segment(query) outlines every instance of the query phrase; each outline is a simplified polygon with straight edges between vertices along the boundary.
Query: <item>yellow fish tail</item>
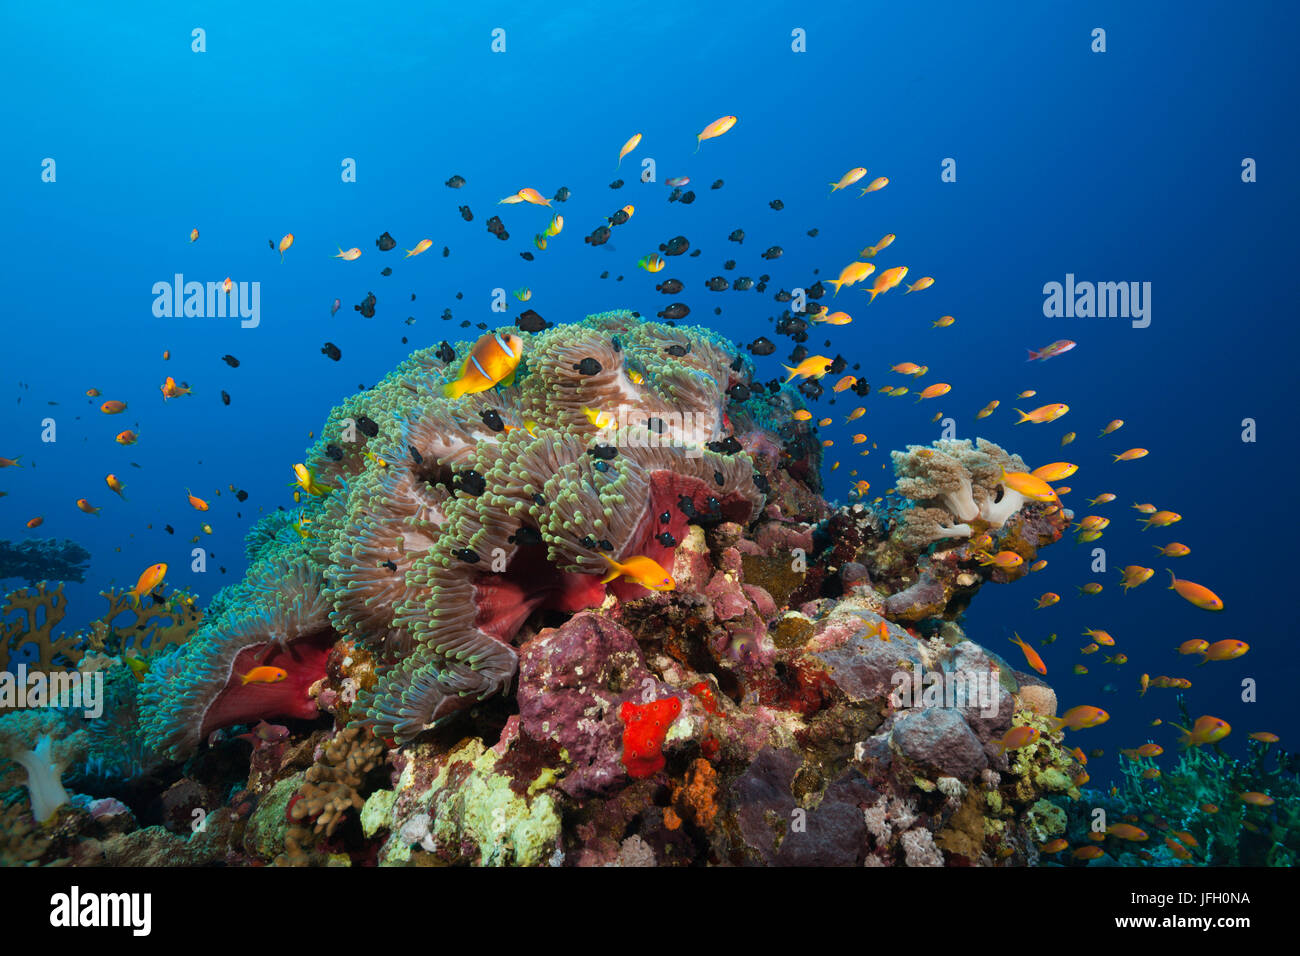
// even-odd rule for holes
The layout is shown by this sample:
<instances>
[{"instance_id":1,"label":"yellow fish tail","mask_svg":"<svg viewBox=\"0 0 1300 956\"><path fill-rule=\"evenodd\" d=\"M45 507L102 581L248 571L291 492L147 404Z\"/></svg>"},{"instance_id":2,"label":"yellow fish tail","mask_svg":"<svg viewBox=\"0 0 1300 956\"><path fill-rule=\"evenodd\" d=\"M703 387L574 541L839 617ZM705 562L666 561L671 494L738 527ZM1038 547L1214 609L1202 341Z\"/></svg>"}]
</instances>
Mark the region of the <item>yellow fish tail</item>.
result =
<instances>
[{"instance_id":1,"label":"yellow fish tail","mask_svg":"<svg viewBox=\"0 0 1300 956\"><path fill-rule=\"evenodd\" d=\"M1013 408L1014 411L1021 416L1019 420L1016 424L1020 424L1031 420L1031 416L1028 414L1017 408Z\"/></svg>"},{"instance_id":2,"label":"yellow fish tail","mask_svg":"<svg viewBox=\"0 0 1300 956\"><path fill-rule=\"evenodd\" d=\"M606 562L609 564L609 571L602 579L601 583L606 584L618 578L624 573L624 567L612 559L605 557Z\"/></svg>"}]
</instances>

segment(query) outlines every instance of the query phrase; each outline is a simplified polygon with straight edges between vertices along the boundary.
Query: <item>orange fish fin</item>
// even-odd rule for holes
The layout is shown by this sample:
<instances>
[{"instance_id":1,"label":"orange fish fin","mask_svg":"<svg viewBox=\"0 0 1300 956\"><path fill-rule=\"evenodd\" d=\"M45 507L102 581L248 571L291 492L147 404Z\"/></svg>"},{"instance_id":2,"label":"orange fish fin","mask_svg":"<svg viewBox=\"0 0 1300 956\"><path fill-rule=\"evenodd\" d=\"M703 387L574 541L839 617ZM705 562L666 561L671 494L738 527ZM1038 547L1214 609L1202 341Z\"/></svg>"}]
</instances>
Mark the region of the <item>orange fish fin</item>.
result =
<instances>
[{"instance_id":1,"label":"orange fish fin","mask_svg":"<svg viewBox=\"0 0 1300 956\"><path fill-rule=\"evenodd\" d=\"M612 559L604 557L610 567L608 572L601 582L602 584L606 584L616 579L624 573L624 568Z\"/></svg>"}]
</instances>

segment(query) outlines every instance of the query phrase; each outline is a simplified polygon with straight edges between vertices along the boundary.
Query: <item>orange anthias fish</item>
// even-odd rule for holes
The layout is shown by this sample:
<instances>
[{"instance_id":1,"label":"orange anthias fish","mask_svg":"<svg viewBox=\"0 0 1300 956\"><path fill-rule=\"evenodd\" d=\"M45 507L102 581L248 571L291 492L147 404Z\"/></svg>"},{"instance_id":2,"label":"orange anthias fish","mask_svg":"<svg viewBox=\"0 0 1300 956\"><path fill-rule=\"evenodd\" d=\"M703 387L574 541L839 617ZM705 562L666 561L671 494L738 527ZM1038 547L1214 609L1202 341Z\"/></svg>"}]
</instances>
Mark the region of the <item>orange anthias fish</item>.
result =
<instances>
[{"instance_id":1,"label":"orange anthias fish","mask_svg":"<svg viewBox=\"0 0 1300 956\"><path fill-rule=\"evenodd\" d=\"M1065 462L1054 462L1034 469L1029 473L1047 482L1056 482L1072 475L1077 471L1078 465Z\"/></svg>"},{"instance_id":2,"label":"orange anthias fish","mask_svg":"<svg viewBox=\"0 0 1300 956\"><path fill-rule=\"evenodd\" d=\"M926 276L921 278L915 283L909 286L904 294L909 294L913 291L921 291L929 288L935 283L933 277Z\"/></svg>"},{"instance_id":3,"label":"orange anthias fish","mask_svg":"<svg viewBox=\"0 0 1300 956\"><path fill-rule=\"evenodd\" d=\"M492 388L499 384L507 387L513 384L515 373L522 357L523 343L521 337L511 334L488 333L479 339L464 362L456 379L444 385L444 396L455 399L467 394L476 394Z\"/></svg>"},{"instance_id":4,"label":"orange anthias fish","mask_svg":"<svg viewBox=\"0 0 1300 956\"><path fill-rule=\"evenodd\" d=\"M1190 547L1180 542L1172 542L1165 546L1155 546L1159 553L1164 556L1179 557L1190 555L1191 551Z\"/></svg>"},{"instance_id":5,"label":"orange anthias fish","mask_svg":"<svg viewBox=\"0 0 1300 956\"><path fill-rule=\"evenodd\" d=\"M1139 448L1134 448L1113 456L1116 462L1123 461L1129 461L1139 459L1148 455L1149 453L1147 449Z\"/></svg>"},{"instance_id":6,"label":"orange anthias fish","mask_svg":"<svg viewBox=\"0 0 1300 956\"><path fill-rule=\"evenodd\" d=\"M0 468L15 467L24 467L19 464L19 462L22 456L20 455L12 459L4 457L0 457Z\"/></svg>"},{"instance_id":7,"label":"orange anthias fish","mask_svg":"<svg viewBox=\"0 0 1300 956\"><path fill-rule=\"evenodd\" d=\"M160 388L165 400L172 398L179 397L191 394L191 390L188 386L178 385L172 376L168 376L163 384Z\"/></svg>"},{"instance_id":8,"label":"orange anthias fish","mask_svg":"<svg viewBox=\"0 0 1300 956\"><path fill-rule=\"evenodd\" d=\"M1085 517L1075 525L1084 531L1103 530L1109 525L1110 519L1100 516L1090 515Z\"/></svg>"},{"instance_id":9,"label":"orange anthias fish","mask_svg":"<svg viewBox=\"0 0 1300 956\"><path fill-rule=\"evenodd\" d=\"M43 524L43 516L36 516L26 522L26 527L33 530Z\"/></svg>"},{"instance_id":10,"label":"orange anthias fish","mask_svg":"<svg viewBox=\"0 0 1300 956\"><path fill-rule=\"evenodd\" d=\"M106 485L112 490L125 500L124 489L124 485L115 475L110 473L106 477Z\"/></svg>"},{"instance_id":11,"label":"orange anthias fish","mask_svg":"<svg viewBox=\"0 0 1300 956\"><path fill-rule=\"evenodd\" d=\"M1107 828L1107 833L1124 840L1140 842L1148 840L1148 834L1141 829L1130 824L1120 823L1111 826Z\"/></svg>"},{"instance_id":12,"label":"orange anthias fish","mask_svg":"<svg viewBox=\"0 0 1300 956\"><path fill-rule=\"evenodd\" d=\"M830 183L832 193L853 184L857 182L866 175L867 169L863 167L856 167L847 172L836 182Z\"/></svg>"},{"instance_id":13,"label":"orange anthias fish","mask_svg":"<svg viewBox=\"0 0 1300 956\"><path fill-rule=\"evenodd\" d=\"M138 436L132 430L125 430L114 437L116 442L123 445L131 445L137 442Z\"/></svg>"},{"instance_id":14,"label":"orange anthias fish","mask_svg":"<svg viewBox=\"0 0 1300 956\"><path fill-rule=\"evenodd\" d=\"M1242 656L1248 652L1250 648L1249 643L1236 639L1225 639L1213 643L1201 652L1202 664L1214 661L1223 661L1232 660Z\"/></svg>"},{"instance_id":15,"label":"orange anthias fish","mask_svg":"<svg viewBox=\"0 0 1300 956\"><path fill-rule=\"evenodd\" d=\"M1175 722L1170 724L1183 732L1183 737L1178 741L1181 747L1197 747L1220 741L1230 734L1231 728L1227 722L1217 717L1206 715L1197 719L1191 731Z\"/></svg>"},{"instance_id":16,"label":"orange anthias fish","mask_svg":"<svg viewBox=\"0 0 1300 956\"><path fill-rule=\"evenodd\" d=\"M346 250L339 246L339 252L333 257L349 261L354 261L361 256L361 250L356 247Z\"/></svg>"},{"instance_id":17,"label":"orange anthias fish","mask_svg":"<svg viewBox=\"0 0 1300 956\"><path fill-rule=\"evenodd\" d=\"M1016 423L1017 425L1025 422L1040 423L1045 423L1053 421L1061 417L1069 411L1069 406L1063 403L1051 403L1035 409L1027 413L1019 409L1014 409L1021 417Z\"/></svg>"},{"instance_id":18,"label":"orange anthias fish","mask_svg":"<svg viewBox=\"0 0 1300 956\"><path fill-rule=\"evenodd\" d=\"M241 676L241 685L256 684L271 684L280 682L288 678L288 673L282 668L264 665L253 668Z\"/></svg>"},{"instance_id":19,"label":"orange anthias fish","mask_svg":"<svg viewBox=\"0 0 1300 956\"><path fill-rule=\"evenodd\" d=\"M904 266L898 266L886 270L878 275L872 288L867 290L871 297L868 304L871 304L876 296L898 286L907 275L908 267Z\"/></svg>"},{"instance_id":20,"label":"orange anthias fish","mask_svg":"<svg viewBox=\"0 0 1300 956\"><path fill-rule=\"evenodd\" d=\"M97 514L102 508L91 505L88 500L84 498L81 498L76 500L76 506L85 513L90 514Z\"/></svg>"},{"instance_id":21,"label":"orange anthias fish","mask_svg":"<svg viewBox=\"0 0 1300 956\"><path fill-rule=\"evenodd\" d=\"M790 374L786 381L790 381L797 377L804 378L819 378L826 374L835 361L824 356L814 355L806 358L795 367L783 366Z\"/></svg>"},{"instance_id":22,"label":"orange anthias fish","mask_svg":"<svg viewBox=\"0 0 1300 956\"><path fill-rule=\"evenodd\" d=\"M284 254L292 245L294 241L294 236L290 233L282 237L278 245L278 251L280 252L283 264L284 258Z\"/></svg>"},{"instance_id":23,"label":"orange anthias fish","mask_svg":"<svg viewBox=\"0 0 1300 956\"><path fill-rule=\"evenodd\" d=\"M1051 718L1054 725L1053 729L1058 731L1064 728L1079 730L1094 727L1106 722L1109 718L1109 714L1103 709L1089 705L1080 705L1067 710L1061 717Z\"/></svg>"},{"instance_id":24,"label":"orange anthias fish","mask_svg":"<svg viewBox=\"0 0 1300 956\"><path fill-rule=\"evenodd\" d=\"M1040 674L1046 674L1047 670L1046 666L1041 657L1034 649L1023 641L1017 633L1011 640L1011 642L1017 644L1021 649L1029 665Z\"/></svg>"},{"instance_id":25,"label":"orange anthias fish","mask_svg":"<svg viewBox=\"0 0 1300 956\"><path fill-rule=\"evenodd\" d=\"M1136 587L1144 583L1152 577L1154 573L1153 569L1143 567L1135 565L1125 566L1121 571L1121 586L1126 591Z\"/></svg>"},{"instance_id":26,"label":"orange anthias fish","mask_svg":"<svg viewBox=\"0 0 1300 956\"><path fill-rule=\"evenodd\" d=\"M946 383L936 383L929 386L916 395L917 401L941 396L951 391L951 385Z\"/></svg>"},{"instance_id":27,"label":"orange anthias fish","mask_svg":"<svg viewBox=\"0 0 1300 956\"><path fill-rule=\"evenodd\" d=\"M728 115L719 118L706 126L697 136L697 148L695 152L699 151L700 146L704 140L718 137L729 131L737 123L737 117L733 115Z\"/></svg>"},{"instance_id":28,"label":"orange anthias fish","mask_svg":"<svg viewBox=\"0 0 1300 956\"><path fill-rule=\"evenodd\" d=\"M949 327L955 323L955 317L950 315L946 315L932 323L932 327L941 328Z\"/></svg>"},{"instance_id":29,"label":"orange anthias fish","mask_svg":"<svg viewBox=\"0 0 1300 956\"><path fill-rule=\"evenodd\" d=\"M860 193L860 197L883 188L889 183L889 178L881 176L875 179L866 187L861 189Z\"/></svg>"},{"instance_id":30,"label":"orange anthias fish","mask_svg":"<svg viewBox=\"0 0 1300 956\"><path fill-rule=\"evenodd\" d=\"M1036 601L1036 608L1041 609L1055 604L1059 602L1060 598L1059 594L1052 592L1046 592Z\"/></svg>"},{"instance_id":31,"label":"orange anthias fish","mask_svg":"<svg viewBox=\"0 0 1300 956\"><path fill-rule=\"evenodd\" d=\"M138 607L143 597L156 589L164 580L168 567L165 563L160 563L149 566L141 573L134 588L127 592L131 597L134 606Z\"/></svg>"},{"instance_id":32,"label":"orange anthias fish","mask_svg":"<svg viewBox=\"0 0 1300 956\"><path fill-rule=\"evenodd\" d=\"M1115 500L1116 499L1116 495L1112 493L1102 493L1096 497L1088 500L1089 505L1105 504Z\"/></svg>"},{"instance_id":33,"label":"orange anthias fish","mask_svg":"<svg viewBox=\"0 0 1300 956\"><path fill-rule=\"evenodd\" d=\"M1160 510L1151 514L1146 518L1137 519L1146 526L1144 530L1153 527L1166 527L1181 520L1182 516L1175 512L1164 510Z\"/></svg>"},{"instance_id":34,"label":"orange anthias fish","mask_svg":"<svg viewBox=\"0 0 1300 956\"><path fill-rule=\"evenodd\" d=\"M1028 472L1007 472L1003 470L1000 480L1004 486L1032 500L1043 502L1053 502L1057 501L1056 493L1046 481Z\"/></svg>"},{"instance_id":35,"label":"orange anthias fish","mask_svg":"<svg viewBox=\"0 0 1300 956\"><path fill-rule=\"evenodd\" d=\"M1115 431L1122 427L1125 422L1122 420L1117 419L1113 420L1103 427L1098 437L1102 437Z\"/></svg>"},{"instance_id":36,"label":"orange anthias fish","mask_svg":"<svg viewBox=\"0 0 1300 956\"><path fill-rule=\"evenodd\" d=\"M202 499L192 495L187 487L186 491L189 503L194 509L201 511L208 511L209 507L208 503Z\"/></svg>"},{"instance_id":37,"label":"orange anthias fish","mask_svg":"<svg viewBox=\"0 0 1300 956\"><path fill-rule=\"evenodd\" d=\"M891 245L896 238L896 234L886 234L883 238L874 245L866 247L860 254L860 258L872 258L879 252Z\"/></svg>"},{"instance_id":38,"label":"orange anthias fish","mask_svg":"<svg viewBox=\"0 0 1300 956\"><path fill-rule=\"evenodd\" d=\"M976 553L976 559L981 565L997 567L1006 570L1015 569L1023 564L1023 558L1017 552L1004 550L992 555L985 553Z\"/></svg>"},{"instance_id":39,"label":"orange anthias fish","mask_svg":"<svg viewBox=\"0 0 1300 956\"><path fill-rule=\"evenodd\" d=\"M531 204L538 205L550 206L550 200L546 198L535 189L530 187L526 187L517 191L517 195L521 201Z\"/></svg>"},{"instance_id":40,"label":"orange anthias fish","mask_svg":"<svg viewBox=\"0 0 1300 956\"><path fill-rule=\"evenodd\" d=\"M1017 750L1033 744L1040 738L1041 733L1037 728L1026 725L1011 728L996 742L998 746L998 753L1001 754L1011 750Z\"/></svg>"},{"instance_id":41,"label":"orange anthias fish","mask_svg":"<svg viewBox=\"0 0 1300 956\"><path fill-rule=\"evenodd\" d=\"M1203 586L1190 581L1177 579L1170 569L1172 582L1169 588L1174 590L1187 601L1202 609L1212 611L1221 611L1224 607L1224 603L1214 592Z\"/></svg>"},{"instance_id":42,"label":"orange anthias fish","mask_svg":"<svg viewBox=\"0 0 1300 956\"><path fill-rule=\"evenodd\" d=\"M104 402L101 406L101 411L106 414L118 414L126 410L127 403L115 400L111 400Z\"/></svg>"},{"instance_id":43,"label":"orange anthias fish","mask_svg":"<svg viewBox=\"0 0 1300 956\"><path fill-rule=\"evenodd\" d=\"M855 261L844 267L836 279L827 280L829 284L834 285L836 296L842 286L847 285L851 286L864 279L875 271L875 265L868 262Z\"/></svg>"},{"instance_id":44,"label":"orange anthias fish","mask_svg":"<svg viewBox=\"0 0 1300 956\"><path fill-rule=\"evenodd\" d=\"M413 249L407 250L404 258L409 258L418 255L422 253L431 247L433 243L432 239L426 238L421 240Z\"/></svg>"},{"instance_id":45,"label":"orange anthias fish","mask_svg":"<svg viewBox=\"0 0 1300 956\"><path fill-rule=\"evenodd\" d=\"M620 150L618 160L616 167L621 166L621 160L638 146L642 138L642 133L636 133L625 142Z\"/></svg>"},{"instance_id":46,"label":"orange anthias fish","mask_svg":"<svg viewBox=\"0 0 1300 956\"><path fill-rule=\"evenodd\" d=\"M196 242L199 237L199 230L196 228L192 228L189 238L190 243Z\"/></svg>"},{"instance_id":47,"label":"orange anthias fish","mask_svg":"<svg viewBox=\"0 0 1300 956\"><path fill-rule=\"evenodd\" d=\"M1039 351L1029 349L1028 361L1040 360L1044 361L1073 349L1077 343L1067 339L1061 339L1053 342Z\"/></svg>"},{"instance_id":48,"label":"orange anthias fish","mask_svg":"<svg viewBox=\"0 0 1300 956\"><path fill-rule=\"evenodd\" d=\"M609 571L601 583L608 583L620 577L624 577L648 589L658 591L666 591L675 589L675 582L671 574L653 559L643 555L637 555L624 562L619 562L608 557L604 558L609 565Z\"/></svg>"}]
</instances>

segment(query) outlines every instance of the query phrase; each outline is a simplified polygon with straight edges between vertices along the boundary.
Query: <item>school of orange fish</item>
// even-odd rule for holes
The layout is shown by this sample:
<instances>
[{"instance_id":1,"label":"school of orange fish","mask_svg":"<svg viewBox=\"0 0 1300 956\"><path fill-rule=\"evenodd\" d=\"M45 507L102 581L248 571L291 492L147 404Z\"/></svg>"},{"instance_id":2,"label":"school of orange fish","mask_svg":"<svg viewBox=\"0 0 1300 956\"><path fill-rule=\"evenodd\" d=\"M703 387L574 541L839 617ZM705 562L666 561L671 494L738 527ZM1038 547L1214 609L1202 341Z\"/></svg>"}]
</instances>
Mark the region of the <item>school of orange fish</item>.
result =
<instances>
[{"instance_id":1,"label":"school of orange fish","mask_svg":"<svg viewBox=\"0 0 1300 956\"><path fill-rule=\"evenodd\" d=\"M448 398L485 390L512 379L525 345L517 336L484 335L446 388ZM878 271L873 260L898 239L891 232L863 250L830 281L835 295L875 275L864 308L903 283L910 267L899 265ZM1060 483L1079 472L1077 464L1059 460L1023 473L1003 473L1001 481L1030 500L1058 507L1071 488ZM1169 650L1182 658L1198 657L1201 664L1236 661L1251 649L1239 639L1207 640L1194 637ZM660 591L674 587L670 573L642 555L620 565L611 561L610 578L626 575ZM1198 747L1222 741L1232 730L1224 719L1204 714L1189 728L1176 724L1181 747ZM1222 611L1225 603L1208 586L1178 577L1170 569L1168 589L1197 608L1212 612ZM1094 705L1077 705L1054 720L1054 729L1080 731L1107 722L1110 714ZM979 563L1008 570L1021 566L1023 559L1013 551L992 552L993 538L984 532L971 540ZM813 354L786 368L786 382L820 378L830 373L834 359ZM1179 513L1148 503L1132 504L1145 528L1167 529L1183 520ZM1018 413L1018 424L1051 424L1071 411L1065 403L1052 402ZM137 602L163 585L168 566L160 563L144 569L130 595ZM1099 541L1112 520L1108 516L1089 514L1074 522L1078 542ZM1188 678L1142 673L1136 684L1139 697L1154 689L1190 689ZM1017 726L1008 731L998 743L1003 751L1023 748L1040 739L1036 727ZM1126 591L1137 589L1154 577L1155 569L1134 563L1121 568L1119 586ZM1116 639L1106 630L1091 627L1082 633L1089 641L1078 650L1084 656L1118 647ZM307 468L295 464L294 496L325 494L329 489L317 483ZM1039 350L1029 350L1029 361L1044 362L1075 349L1074 341L1060 339ZM706 126L697 136L697 150L706 141L721 136L736 126L736 116L724 116ZM854 322L849 311L824 309L811 317L812 323L845 328ZM550 206L550 200L528 186L505 197L498 203ZM1032 669L1045 676L1049 670L1041 655L1018 635L1012 638ZM563 230L564 218L556 214L533 242L541 250ZM918 381L930 372L927 366L903 360L888 371ZM916 392L916 403L951 395L952 385L938 381ZM856 166L830 185L832 194L864 180L868 169ZM191 388L167 375L160 389L165 401L190 395ZM1140 828L1121 822L1106 831L1123 839L1138 841L1148 838ZM272 683L284 678L276 669L263 667L242 676L243 681ZM1186 557L1193 549L1180 541L1154 546L1164 558ZM1149 742L1123 752L1133 758L1154 758L1165 752L1160 745ZM658 253L641 257L636 264L649 274L663 270L666 261ZM1150 454L1144 447L1111 453L1115 464L1137 460ZM1118 501L1118 494L1104 490L1086 501L1092 510ZM618 163L641 146L642 133L630 137L619 150ZM905 288L904 296L933 287L936 279L926 275ZM858 377L846 374L832 385L832 393L839 394L857 385ZM122 414L128 403L106 399L99 408L104 415ZM1048 590L1035 600L1036 610L1060 603L1061 595ZM884 188L890 181L881 175L860 189L859 198ZM1266 793L1240 793L1243 802L1265 806L1273 801ZM1094 845L1074 849L1073 856L1085 860L1101 856L1101 849ZM993 398L975 414L976 421L991 417L1002 403ZM1102 426L1097 439L1105 439L1125 426L1118 418ZM865 499L871 484L863 478L853 482L851 496ZM340 249L334 257L351 263L362 256L360 248ZM209 504L185 489L188 505L198 512L208 511ZM407 259L429 250L434 240L425 237L406 253ZM1105 662L1121 667L1130 659L1121 649L1105 656ZM878 393L895 398L910 393L906 385L890 385ZM106 475L107 487L124 498L124 485L115 474ZM1101 593L1104 585L1094 581L1079 587L1081 597ZM1041 848L1049 854L1069 849L1065 840L1057 838ZM274 247L283 259L295 240L290 232ZM957 319L945 314L931 323L936 330L952 327ZM122 445L135 444L139 436L127 429L114 438ZM1278 742L1278 735L1258 730L1248 736L1266 743ZM102 510L83 497L75 505L89 515ZM845 426L866 414L862 404L846 415ZM812 422L813 413L802 408L792 415L800 423ZM19 458L0 458L0 468L21 467ZM1160 769L1151 766L1142 773L1147 780L1159 779ZM631 218L635 210L629 203L620 210L622 223ZM858 432L850 438L855 446L869 442L866 434ZM1037 397L1034 389L1017 393L1016 402ZM40 526L44 519L38 514L25 523L30 530ZM1037 560L1028 570L1035 573L1047 567L1047 560ZM514 293L521 302L533 297L530 288ZM1188 834L1175 834L1185 847L1196 843ZM1071 431L1061 436L1062 448L1078 437ZM1077 747L1073 755L1086 765L1087 755ZM1087 674L1087 666L1077 663L1072 673ZM830 427L834 420L824 416L816 424ZM670 186L689 182L685 177L667 182ZM199 240L197 227L188 235L191 242ZM101 393L92 387L85 394L93 398ZM228 277L223 286L228 295L232 284ZM821 445L831 448L834 440L824 439ZM839 469L840 461L831 462L831 472ZM1075 782L1086 783L1086 771ZM875 444L859 453L869 455Z\"/></svg>"}]
</instances>

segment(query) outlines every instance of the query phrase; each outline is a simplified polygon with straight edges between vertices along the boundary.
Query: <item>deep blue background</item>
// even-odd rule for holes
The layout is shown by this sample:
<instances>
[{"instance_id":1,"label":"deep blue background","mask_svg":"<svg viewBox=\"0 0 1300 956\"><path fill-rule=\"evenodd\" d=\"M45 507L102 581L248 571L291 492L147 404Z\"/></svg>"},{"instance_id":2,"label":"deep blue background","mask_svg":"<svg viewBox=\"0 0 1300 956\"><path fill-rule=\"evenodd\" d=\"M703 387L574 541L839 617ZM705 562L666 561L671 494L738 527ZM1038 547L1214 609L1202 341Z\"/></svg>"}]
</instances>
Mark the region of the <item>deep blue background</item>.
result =
<instances>
[{"instance_id":1,"label":"deep blue background","mask_svg":"<svg viewBox=\"0 0 1300 956\"><path fill-rule=\"evenodd\" d=\"M74 537L95 553L89 582L71 586L70 623L100 612L99 589L130 584L147 563L168 562L171 582L207 596L242 572L242 536L259 509L289 503L290 470L334 403L378 379L412 348L477 335L458 322L491 322L490 289L532 287L534 308L554 321L621 306L652 315L670 301L652 288L670 275L685 280L693 319L745 342L770 329L774 291L829 277L887 231L900 238L876 263L936 277L934 288L905 298L896 290L867 308L859 288L833 300L856 320L812 337L859 363L872 385L952 383L949 397L920 404L873 394L859 423L827 430L844 462L831 485L842 496L855 466L879 493L890 485L886 450L938 437L937 410L1036 463L1064 459L1080 464L1067 505L1109 490L1106 592L1082 599L1090 552L1065 541L1044 553L1050 567L1019 584L984 588L965 623L974 638L1017 659L1006 637L1061 635L1044 653L1063 706L1096 702L1114 714L1108 726L1074 736L1086 748L1171 744L1172 691L1134 695L1140 672L1190 675L1192 710L1229 719L1236 751L1252 730L1294 731L1290 548L1295 480L1294 184L1297 8L1289 4L1004 4L789 5L747 4L576 4L566 13L532 4L458 6L314 4L310 20L258 4L155 4L108 10L85 4L7 5L0 17L6 136L0 156L4 346L0 353L1 452L28 466L0 473L0 534L21 538L27 518L44 515L38 534ZM1153 282L1153 324L1141 331L1118 319L1044 319L1042 286L1070 272L1082 279ZM233 319L154 319L150 286L179 272L196 281L260 281L262 326L243 331ZM519 258L550 212L494 202L521 187L572 188L564 233L532 264ZM1187 637L1242 637L1254 646L1245 660L1194 670L1171 649ZM1089 677L1070 676L1084 626L1110 629L1132 661L1119 669L1091 656ZM190 574L187 548L202 519L185 504L185 486L212 501L209 574ZM1055 424L1013 427L1013 396L1026 387L1073 410ZM1222 615L1198 611L1165 589L1165 566L1215 589L1228 604ZM701 283L734 256L738 275L772 274L768 293L707 293ZM704 251L650 277L634 263L678 232ZM1139 532L1130 503L1147 500L1185 515L1172 532ZM863 199L855 187L828 197L827 184L858 164L891 183ZM627 201L637 212L603 249L580 239ZM385 229L406 249L427 235L435 248L408 262L373 245ZM1026 365L1025 348L1073 338L1077 349L1046 364ZM1158 577L1122 596L1114 567L1152 565ZM728 112L740 123L693 155L697 131ZM665 178L690 175L696 204L667 204ZM164 403L157 388L168 373L194 386L195 396ZM886 373L900 360L930 365L921 383ZM283 266L265 244L289 231L298 237ZM1193 547L1189 558L1162 559L1152 547L1176 539ZM645 140L616 173L617 148L636 130ZM1240 703L1238 680L1258 678L1260 703ZM129 401L127 414L106 418L96 407L107 397ZM373 290L379 314L367 321L350 308ZM1113 465L1109 454L1140 444L1147 459ZM865 459L848 442L860 428L879 448ZM642 157L657 159L659 183L637 182ZM501 213L511 241L489 237L483 222ZM38 441L44 416L58 420L57 444ZM128 503L104 487L107 472L126 480ZM1258 160L1259 183L1241 183L1242 158ZM1241 443L1242 418L1258 420L1259 443ZM995 397L1003 406L976 429L974 413ZM358 161L358 183L339 181L343 157ZM190 29L207 29L207 53L191 53ZM338 245L364 250L354 264L330 259ZM507 30L507 53L489 52L492 28ZM790 52L792 28L807 30L808 53ZM57 160L57 184L40 182L42 158ZM1107 29L1108 52L1092 54L1090 31ZM957 159L957 183L939 181L944 157ZM1032 610L1044 590L1064 596L1056 608ZM94 518L73 507L82 495L105 509ZM135 448L112 442L123 427L139 430ZM318 352L326 339L343 348L337 365ZM1123 431L1098 440L1102 423L1125 418ZM230 482L251 492L243 507L225 490ZM771 243L786 248L776 263L758 257ZM442 185L455 172L469 181L459 192ZM946 312L956 326L930 328Z\"/></svg>"}]
</instances>

